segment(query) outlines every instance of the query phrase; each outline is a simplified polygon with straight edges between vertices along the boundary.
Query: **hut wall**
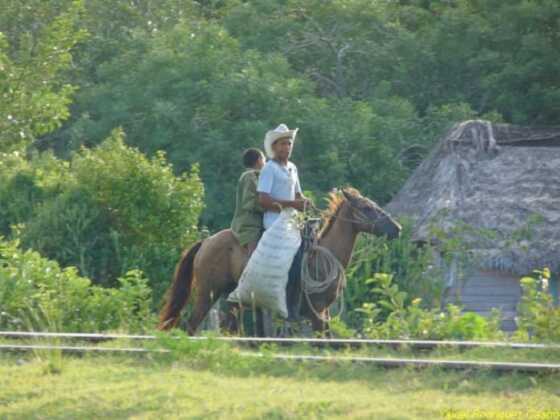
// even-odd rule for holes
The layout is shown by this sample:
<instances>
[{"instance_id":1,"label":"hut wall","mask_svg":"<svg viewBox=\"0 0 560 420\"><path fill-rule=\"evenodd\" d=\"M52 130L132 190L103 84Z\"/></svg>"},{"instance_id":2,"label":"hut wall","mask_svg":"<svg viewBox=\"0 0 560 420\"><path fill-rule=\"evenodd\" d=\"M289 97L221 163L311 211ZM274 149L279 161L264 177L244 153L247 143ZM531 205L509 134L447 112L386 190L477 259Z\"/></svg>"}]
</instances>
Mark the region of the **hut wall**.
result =
<instances>
[{"instance_id":1,"label":"hut wall","mask_svg":"<svg viewBox=\"0 0 560 420\"><path fill-rule=\"evenodd\" d=\"M513 331L516 327L515 322L516 308L521 296L520 277L515 275L499 271L489 270L471 270L470 272L466 272L462 278L456 280L446 291L444 298L444 303L454 303L463 305L465 311L475 312L483 316L490 316L493 307L501 310L503 318L502 325L502 329L506 331Z\"/></svg>"}]
</instances>

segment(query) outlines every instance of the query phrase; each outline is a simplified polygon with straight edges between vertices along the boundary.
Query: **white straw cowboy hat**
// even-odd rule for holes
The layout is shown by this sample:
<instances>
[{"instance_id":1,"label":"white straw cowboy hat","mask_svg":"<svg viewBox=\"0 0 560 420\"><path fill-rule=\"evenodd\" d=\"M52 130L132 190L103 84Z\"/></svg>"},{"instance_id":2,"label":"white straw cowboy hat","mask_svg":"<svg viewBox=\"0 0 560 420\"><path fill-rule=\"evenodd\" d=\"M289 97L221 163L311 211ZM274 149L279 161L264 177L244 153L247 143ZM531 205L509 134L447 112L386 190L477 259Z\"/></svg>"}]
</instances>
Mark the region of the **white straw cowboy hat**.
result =
<instances>
[{"instance_id":1,"label":"white straw cowboy hat","mask_svg":"<svg viewBox=\"0 0 560 420\"><path fill-rule=\"evenodd\" d=\"M266 133L264 141L264 148L266 153L269 158L274 158L274 154L272 149L272 145L278 140L286 138L290 138L294 143L299 128L289 129L286 124L281 124L273 130L270 130Z\"/></svg>"}]
</instances>

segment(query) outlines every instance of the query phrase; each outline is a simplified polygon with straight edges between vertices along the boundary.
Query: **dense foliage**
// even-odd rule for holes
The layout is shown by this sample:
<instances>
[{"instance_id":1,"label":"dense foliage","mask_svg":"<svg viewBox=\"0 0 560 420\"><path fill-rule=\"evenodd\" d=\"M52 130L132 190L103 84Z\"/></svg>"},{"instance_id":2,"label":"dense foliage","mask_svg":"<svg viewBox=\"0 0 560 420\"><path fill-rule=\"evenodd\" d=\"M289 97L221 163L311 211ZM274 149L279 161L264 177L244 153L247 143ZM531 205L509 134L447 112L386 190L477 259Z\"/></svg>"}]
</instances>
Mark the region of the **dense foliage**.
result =
<instances>
[{"instance_id":1,"label":"dense foliage","mask_svg":"<svg viewBox=\"0 0 560 420\"><path fill-rule=\"evenodd\" d=\"M75 268L61 269L59 264L42 257L35 251L23 251L18 248L16 243L0 240L0 317L0 329L7 330L17 329L77 332L91 332L120 329L130 331L143 331L151 326L150 295L147 279L137 270L130 271L118 279L119 289L107 288L92 285L90 280L79 275Z\"/></svg>"},{"instance_id":2,"label":"dense foliage","mask_svg":"<svg viewBox=\"0 0 560 420\"><path fill-rule=\"evenodd\" d=\"M0 234L66 266L73 266L97 284L115 288L130 269L142 269L158 303L182 248L199 238L201 224L214 231L229 225L243 148L262 145L264 133L281 122L300 127L293 160L298 164L304 189L317 198L337 185L350 184L383 205L391 198L444 129L454 121L477 117L520 124L560 124L560 3L555 0L453 0L234 0L208 1L180 0L0 0ZM430 264L429 250L413 247L405 236L391 245L378 240L361 243L349 273L351 280L346 301L351 310L384 297L376 272L393 273L390 282L406 295L402 303L423 310L438 305L438 275ZM395 310L378 306L374 323L394 321L398 325L411 314L390 316ZM536 310L529 303L522 315L529 319ZM360 323L356 311L346 321ZM535 291L532 301L543 300ZM542 335L537 328L527 334Z\"/></svg>"},{"instance_id":3,"label":"dense foliage","mask_svg":"<svg viewBox=\"0 0 560 420\"><path fill-rule=\"evenodd\" d=\"M420 246L412 240L412 225L408 220L403 220L403 229L399 238L390 241L382 237L376 237L369 235L361 237L357 245L350 265L347 271L347 286L344 293L345 305L349 308L360 308L363 302L376 302L384 297L377 287L372 287L368 280L372 278L378 273L391 273L391 281L406 297L402 303L408 306L415 299L420 298L423 307L440 307L443 281L441 269L433 262L434 250L428 245ZM344 315L344 320L350 325L355 326L360 323L360 317L354 311L347 311ZM381 308L380 318L385 319L391 311L387 308Z\"/></svg>"},{"instance_id":4,"label":"dense foliage","mask_svg":"<svg viewBox=\"0 0 560 420\"><path fill-rule=\"evenodd\" d=\"M23 144L28 144L39 136L44 135L59 127L69 117L69 105L75 88L65 76L72 63L72 50L80 40L84 39L85 32L81 27L80 17L83 10L82 2L66 0L44 2L40 1L17 1L1 0L0 5L0 91L0 150L8 150Z\"/></svg>"},{"instance_id":5,"label":"dense foliage","mask_svg":"<svg viewBox=\"0 0 560 420\"><path fill-rule=\"evenodd\" d=\"M215 2L197 2L188 0L92 1L85 2L65 0L11 2L3 0L1 26L3 75L25 74L17 80L4 79L3 105L11 119L2 119L3 148L33 137L39 149L53 148L64 157L81 145L98 145L116 126L124 127L128 141L150 155L164 149L178 173L199 162L207 193L207 205L202 221L214 230L228 225L232 210L234 184L241 169L239 155L246 146L260 146L265 131L281 121L301 128L294 158L300 166L305 189L321 192L348 182L383 204L392 196L437 135L450 121L480 116L517 123L559 124L560 88L558 51L560 6L555 0L522 1L372 1L230 0ZM35 72L37 62L49 71ZM66 125L53 132L66 119Z\"/></svg>"},{"instance_id":6,"label":"dense foliage","mask_svg":"<svg viewBox=\"0 0 560 420\"><path fill-rule=\"evenodd\" d=\"M125 145L120 131L116 131L96 149L84 149L74 154L70 161L64 161L47 154L28 160L16 153L4 154L0 163L0 209L2 234L18 236L25 247L32 248L66 266L70 265L78 267L82 275L89 277L106 286L115 286L118 277L133 269L142 269L150 279L156 300L160 298L169 281L175 264L183 248L198 238L197 222L203 206L203 190L196 165L191 172L177 177L161 152L150 158Z\"/></svg>"},{"instance_id":7,"label":"dense foliage","mask_svg":"<svg viewBox=\"0 0 560 420\"><path fill-rule=\"evenodd\" d=\"M534 339L540 341L551 341L558 342L560 339L560 308L555 304L549 289L550 288L551 274L547 267L542 270L535 270L532 276L527 276L521 279L521 286L523 291L523 295L519 306L517 338L523 340Z\"/></svg>"},{"instance_id":8,"label":"dense foliage","mask_svg":"<svg viewBox=\"0 0 560 420\"><path fill-rule=\"evenodd\" d=\"M486 340L503 338L504 334L500 329L501 315L498 310L494 311L493 316L488 319L474 312L463 312L459 306L448 304L446 308L422 308L422 298L415 298L407 305L408 294L400 289L390 274L377 273L372 277L365 280L365 284L370 286L378 296L376 300L363 303L361 307L355 310L364 315L362 329L366 335L374 338L431 339Z\"/></svg>"}]
</instances>

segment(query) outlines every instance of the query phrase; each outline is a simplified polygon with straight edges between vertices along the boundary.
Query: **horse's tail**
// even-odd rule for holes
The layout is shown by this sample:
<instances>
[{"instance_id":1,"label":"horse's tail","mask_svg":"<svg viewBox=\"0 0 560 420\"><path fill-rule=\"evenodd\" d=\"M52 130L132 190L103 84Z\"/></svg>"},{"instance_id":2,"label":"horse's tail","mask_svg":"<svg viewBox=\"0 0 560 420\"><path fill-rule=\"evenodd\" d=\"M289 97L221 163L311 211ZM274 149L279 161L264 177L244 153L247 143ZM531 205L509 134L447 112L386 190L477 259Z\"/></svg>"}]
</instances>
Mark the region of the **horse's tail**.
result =
<instances>
[{"instance_id":1,"label":"horse's tail","mask_svg":"<svg viewBox=\"0 0 560 420\"><path fill-rule=\"evenodd\" d=\"M176 326L180 319L180 313L187 301L191 291L193 275L193 266L194 259L202 244L202 241L199 241L183 254L179 262L176 267L173 282L166 295L166 302L160 313L158 330L168 330Z\"/></svg>"}]
</instances>

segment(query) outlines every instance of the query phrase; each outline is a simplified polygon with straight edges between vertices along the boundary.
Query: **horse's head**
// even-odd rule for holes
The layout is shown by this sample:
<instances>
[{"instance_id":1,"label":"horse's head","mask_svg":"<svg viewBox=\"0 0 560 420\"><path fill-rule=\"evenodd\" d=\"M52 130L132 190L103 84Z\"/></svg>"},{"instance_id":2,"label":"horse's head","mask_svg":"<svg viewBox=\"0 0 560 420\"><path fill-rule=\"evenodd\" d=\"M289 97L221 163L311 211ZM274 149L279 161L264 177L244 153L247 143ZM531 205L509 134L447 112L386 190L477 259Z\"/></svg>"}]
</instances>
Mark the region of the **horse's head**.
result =
<instances>
[{"instance_id":1,"label":"horse's head","mask_svg":"<svg viewBox=\"0 0 560 420\"><path fill-rule=\"evenodd\" d=\"M373 234L377 236L385 236L390 239L394 239L399 237L402 228L400 224L395 220L375 202L361 195L360 192L352 188L344 188L342 192L348 204L348 214L347 218L351 220L355 229L359 232L364 232Z\"/></svg>"}]
</instances>

